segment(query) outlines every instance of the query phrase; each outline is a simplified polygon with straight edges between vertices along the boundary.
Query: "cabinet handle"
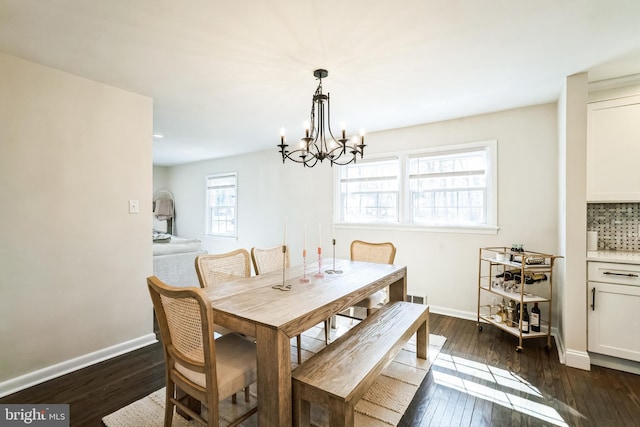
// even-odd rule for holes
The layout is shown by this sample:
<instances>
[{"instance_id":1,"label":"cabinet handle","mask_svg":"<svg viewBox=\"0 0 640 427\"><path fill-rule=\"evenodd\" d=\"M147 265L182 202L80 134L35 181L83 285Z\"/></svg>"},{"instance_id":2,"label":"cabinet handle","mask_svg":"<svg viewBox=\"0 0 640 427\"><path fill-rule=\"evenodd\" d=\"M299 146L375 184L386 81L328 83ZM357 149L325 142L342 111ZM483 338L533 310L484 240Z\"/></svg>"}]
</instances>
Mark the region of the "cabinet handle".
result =
<instances>
[{"instance_id":1,"label":"cabinet handle","mask_svg":"<svg viewBox=\"0 0 640 427\"><path fill-rule=\"evenodd\" d=\"M596 289L594 286L592 289L592 303L591 305L592 311L595 311L595 301Z\"/></svg>"},{"instance_id":2,"label":"cabinet handle","mask_svg":"<svg viewBox=\"0 0 640 427\"><path fill-rule=\"evenodd\" d=\"M637 274L629 273L618 273L606 271L602 273L604 274L602 275L613 275L617 276L634 277L638 277L638 275Z\"/></svg>"}]
</instances>

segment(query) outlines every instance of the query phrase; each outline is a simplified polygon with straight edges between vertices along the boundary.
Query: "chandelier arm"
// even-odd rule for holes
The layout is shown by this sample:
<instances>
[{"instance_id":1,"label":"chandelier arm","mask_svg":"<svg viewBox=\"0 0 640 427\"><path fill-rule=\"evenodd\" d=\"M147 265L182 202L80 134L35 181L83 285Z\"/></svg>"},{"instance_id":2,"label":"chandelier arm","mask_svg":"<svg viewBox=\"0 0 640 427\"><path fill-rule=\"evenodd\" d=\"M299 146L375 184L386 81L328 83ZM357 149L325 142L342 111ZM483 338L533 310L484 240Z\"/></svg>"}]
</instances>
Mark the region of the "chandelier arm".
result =
<instances>
[{"instance_id":1,"label":"chandelier arm","mask_svg":"<svg viewBox=\"0 0 640 427\"><path fill-rule=\"evenodd\" d=\"M283 159L285 158L297 163L307 164L310 160L310 158L314 158L316 157L312 155L308 156L305 156L304 160L303 160L297 159L294 155L299 152L303 151L299 149L300 150L296 150L289 152L283 154ZM302 155L299 156L302 159Z\"/></svg>"},{"instance_id":2,"label":"chandelier arm","mask_svg":"<svg viewBox=\"0 0 640 427\"><path fill-rule=\"evenodd\" d=\"M333 164L339 165L340 166L344 166L352 163L356 163L356 157L354 154L352 157L348 158L348 160L341 161L342 157L339 157L331 162Z\"/></svg>"},{"instance_id":3,"label":"chandelier arm","mask_svg":"<svg viewBox=\"0 0 640 427\"><path fill-rule=\"evenodd\" d=\"M318 94L322 94L322 81L320 77L320 81L317 87L313 97L312 100L312 106L310 116L310 135L313 136L317 130L315 125L316 120L315 118L316 110L315 112L316 103L316 99L318 99Z\"/></svg>"},{"instance_id":4,"label":"chandelier arm","mask_svg":"<svg viewBox=\"0 0 640 427\"><path fill-rule=\"evenodd\" d=\"M333 135L331 127L330 108L330 93L327 93L327 126L331 139L337 144L335 145L340 145L337 140Z\"/></svg>"}]
</instances>

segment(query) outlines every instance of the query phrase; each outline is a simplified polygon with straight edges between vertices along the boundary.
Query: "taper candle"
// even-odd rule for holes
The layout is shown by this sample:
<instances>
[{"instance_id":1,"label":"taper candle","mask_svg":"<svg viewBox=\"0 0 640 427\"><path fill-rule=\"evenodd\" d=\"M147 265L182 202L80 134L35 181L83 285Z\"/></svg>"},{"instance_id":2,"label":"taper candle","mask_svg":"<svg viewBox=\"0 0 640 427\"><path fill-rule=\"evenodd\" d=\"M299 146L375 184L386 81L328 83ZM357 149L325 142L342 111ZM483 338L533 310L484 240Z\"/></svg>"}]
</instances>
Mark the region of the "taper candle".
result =
<instances>
[{"instance_id":1,"label":"taper candle","mask_svg":"<svg viewBox=\"0 0 640 427\"><path fill-rule=\"evenodd\" d=\"M334 218L333 216L331 217L332 223L332 239L335 240L335 225Z\"/></svg>"},{"instance_id":2,"label":"taper candle","mask_svg":"<svg viewBox=\"0 0 640 427\"><path fill-rule=\"evenodd\" d=\"M284 226L284 231L283 242L283 246L286 245L287 237L287 225L288 219L285 215Z\"/></svg>"}]
</instances>

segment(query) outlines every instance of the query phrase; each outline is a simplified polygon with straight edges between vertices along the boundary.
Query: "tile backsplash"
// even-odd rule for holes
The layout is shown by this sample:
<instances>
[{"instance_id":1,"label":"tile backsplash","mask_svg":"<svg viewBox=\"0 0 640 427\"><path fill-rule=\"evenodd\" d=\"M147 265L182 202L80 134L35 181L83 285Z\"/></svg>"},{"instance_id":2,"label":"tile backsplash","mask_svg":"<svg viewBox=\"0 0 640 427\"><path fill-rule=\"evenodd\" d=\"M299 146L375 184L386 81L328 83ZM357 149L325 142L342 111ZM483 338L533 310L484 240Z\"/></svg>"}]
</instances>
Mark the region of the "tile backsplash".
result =
<instances>
[{"instance_id":1,"label":"tile backsplash","mask_svg":"<svg viewBox=\"0 0 640 427\"><path fill-rule=\"evenodd\" d=\"M640 203L587 203L587 231L598 231L598 250L609 250L640 251L640 237L638 233L638 226L640 223Z\"/></svg>"}]
</instances>

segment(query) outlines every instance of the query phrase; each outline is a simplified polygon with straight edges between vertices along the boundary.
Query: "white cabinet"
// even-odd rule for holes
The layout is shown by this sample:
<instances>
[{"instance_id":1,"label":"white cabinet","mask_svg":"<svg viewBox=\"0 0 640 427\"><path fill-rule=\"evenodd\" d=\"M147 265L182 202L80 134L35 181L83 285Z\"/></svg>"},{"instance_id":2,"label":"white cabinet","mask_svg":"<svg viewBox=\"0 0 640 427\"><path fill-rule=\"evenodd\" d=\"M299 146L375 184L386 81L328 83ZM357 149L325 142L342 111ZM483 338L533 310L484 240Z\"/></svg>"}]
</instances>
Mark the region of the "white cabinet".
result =
<instances>
[{"instance_id":1,"label":"white cabinet","mask_svg":"<svg viewBox=\"0 0 640 427\"><path fill-rule=\"evenodd\" d=\"M591 103L588 104L587 166L587 202L627 202L640 201L640 168L637 163L640 156L640 95L637 95Z\"/></svg>"},{"instance_id":2,"label":"white cabinet","mask_svg":"<svg viewBox=\"0 0 640 427\"><path fill-rule=\"evenodd\" d=\"M588 262L589 297L588 318L588 351L640 362L640 265L597 262Z\"/></svg>"}]
</instances>

